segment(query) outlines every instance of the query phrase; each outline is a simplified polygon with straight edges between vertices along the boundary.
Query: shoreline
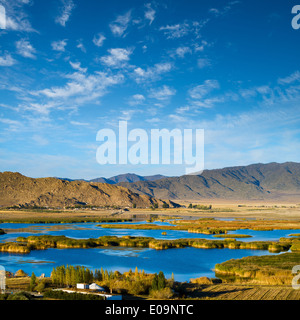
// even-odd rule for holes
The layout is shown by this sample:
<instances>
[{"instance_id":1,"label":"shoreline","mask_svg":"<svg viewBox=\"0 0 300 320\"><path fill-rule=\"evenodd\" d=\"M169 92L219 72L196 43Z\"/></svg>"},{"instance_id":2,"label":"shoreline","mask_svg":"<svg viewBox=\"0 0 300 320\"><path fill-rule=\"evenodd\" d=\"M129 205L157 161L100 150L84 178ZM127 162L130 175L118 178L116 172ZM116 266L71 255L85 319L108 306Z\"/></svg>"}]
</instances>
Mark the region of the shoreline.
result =
<instances>
[{"instance_id":1,"label":"shoreline","mask_svg":"<svg viewBox=\"0 0 300 320\"><path fill-rule=\"evenodd\" d=\"M131 208L121 209L99 209L95 210L89 209L59 210L51 209L41 212L33 210L0 209L0 223L13 222L18 223L54 223L63 222L67 223L92 222L104 222L103 219L108 219L112 220L121 219L146 219L152 216L160 216L168 218L172 217L181 218L186 218L190 217L201 218L242 219L275 219L296 220L300 220L300 204L293 202L286 203L280 202L272 202L232 201L209 200L205 201L195 201L190 203L197 204L212 205L211 210L192 209L188 208L189 202L179 202L187 208L179 208L135 209Z\"/></svg>"}]
</instances>

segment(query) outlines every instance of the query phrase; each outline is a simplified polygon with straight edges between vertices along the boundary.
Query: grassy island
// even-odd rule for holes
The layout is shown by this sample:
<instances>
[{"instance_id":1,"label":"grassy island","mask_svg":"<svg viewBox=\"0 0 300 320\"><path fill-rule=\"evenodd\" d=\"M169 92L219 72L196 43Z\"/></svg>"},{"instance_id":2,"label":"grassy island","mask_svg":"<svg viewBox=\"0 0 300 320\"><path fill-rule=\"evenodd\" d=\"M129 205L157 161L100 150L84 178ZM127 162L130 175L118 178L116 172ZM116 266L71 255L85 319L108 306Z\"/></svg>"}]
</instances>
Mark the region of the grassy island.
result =
<instances>
[{"instance_id":1,"label":"grassy island","mask_svg":"<svg viewBox=\"0 0 300 320\"><path fill-rule=\"evenodd\" d=\"M70 248L88 248L117 246L124 247L139 247L150 248L158 250L191 247L205 249L224 249L222 248L238 249L267 250L271 252L279 252L291 250L294 252L300 252L300 242L299 238L283 238L276 242L272 241L262 241L244 242L229 238L220 240L194 239L159 240L149 237L137 237L125 236L121 237L113 236L103 236L96 239L75 239L64 236L57 236L44 235L40 236L18 237L16 242L0 243L0 251L5 252L28 253L33 250L44 250L50 248L66 249Z\"/></svg>"}]
</instances>

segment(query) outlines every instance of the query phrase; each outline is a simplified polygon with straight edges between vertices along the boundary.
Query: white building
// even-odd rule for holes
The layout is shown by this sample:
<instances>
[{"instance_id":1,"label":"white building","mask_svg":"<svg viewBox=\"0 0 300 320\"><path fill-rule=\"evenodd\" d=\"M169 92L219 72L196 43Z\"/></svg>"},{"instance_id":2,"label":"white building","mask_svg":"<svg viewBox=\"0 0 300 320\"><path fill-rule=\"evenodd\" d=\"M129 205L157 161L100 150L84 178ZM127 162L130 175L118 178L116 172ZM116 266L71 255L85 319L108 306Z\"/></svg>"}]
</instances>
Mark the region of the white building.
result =
<instances>
[{"instance_id":1,"label":"white building","mask_svg":"<svg viewBox=\"0 0 300 320\"><path fill-rule=\"evenodd\" d=\"M77 289L89 289L89 285L87 284L81 283L77 283L76 286Z\"/></svg>"},{"instance_id":2,"label":"white building","mask_svg":"<svg viewBox=\"0 0 300 320\"><path fill-rule=\"evenodd\" d=\"M95 283L91 283L93 284L90 284L88 289L91 290L101 291L104 292L105 290L104 288L100 286Z\"/></svg>"}]
</instances>

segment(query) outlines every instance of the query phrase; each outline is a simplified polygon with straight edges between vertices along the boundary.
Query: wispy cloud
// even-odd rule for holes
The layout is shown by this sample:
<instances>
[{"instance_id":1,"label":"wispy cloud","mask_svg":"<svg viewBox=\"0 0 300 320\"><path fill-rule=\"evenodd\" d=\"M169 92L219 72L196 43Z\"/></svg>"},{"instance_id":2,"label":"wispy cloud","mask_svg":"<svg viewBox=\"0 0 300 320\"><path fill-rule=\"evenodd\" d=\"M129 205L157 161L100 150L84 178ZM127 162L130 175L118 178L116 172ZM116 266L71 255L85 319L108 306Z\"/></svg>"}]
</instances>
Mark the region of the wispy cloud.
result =
<instances>
[{"instance_id":1,"label":"wispy cloud","mask_svg":"<svg viewBox=\"0 0 300 320\"><path fill-rule=\"evenodd\" d=\"M5 0L1 0L0 3L1 4L5 7L6 11L6 29L9 30L27 32L37 32L32 26L30 21L29 20L28 15L26 11L26 6L30 5L32 1L27 1L25 0L21 1Z\"/></svg>"},{"instance_id":2,"label":"wispy cloud","mask_svg":"<svg viewBox=\"0 0 300 320\"><path fill-rule=\"evenodd\" d=\"M86 53L87 52L85 47L82 41L83 40L78 40L77 42L77 46L75 46L83 52Z\"/></svg>"},{"instance_id":3,"label":"wispy cloud","mask_svg":"<svg viewBox=\"0 0 300 320\"><path fill-rule=\"evenodd\" d=\"M179 58L184 58L186 54L191 54L192 52L192 50L188 47L178 47L175 51L176 56L181 57Z\"/></svg>"},{"instance_id":4,"label":"wispy cloud","mask_svg":"<svg viewBox=\"0 0 300 320\"><path fill-rule=\"evenodd\" d=\"M98 47L104 46L103 45L103 44L106 39L106 38L102 33L98 33L98 34L94 36L93 41L94 44Z\"/></svg>"},{"instance_id":5,"label":"wispy cloud","mask_svg":"<svg viewBox=\"0 0 300 320\"><path fill-rule=\"evenodd\" d=\"M145 6L147 10L145 12L145 17L148 21L149 19L149 22L150 26L155 19L155 17L156 11L151 7L151 3L147 3L146 5L145 3Z\"/></svg>"},{"instance_id":6,"label":"wispy cloud","mask_svg":"<svg viewBox=\"0 0 300 320\"><path fill-rule=\"evenodd\" d=\"M133 52L133 50L132 49L114 48L115 49L110 49L108 50L109 54L100 58L101 63L109 67L117 68L121 68L126 66L128 61L130 60L130 56Z\"/></svg>"},{"instance_id":7,"label":"wispy cloud","mask_svg":"<svg viewBox=\"0 0 300 320\"><path fill-rule=\"evenodd\" d=\"M54 40L51 44L53 50L63 52L65 51L65 47L67 46L67 40L65 39L63 40L55 41Z\"/></svg>"},{"instance_id":8,"label":"wispy cloud","mask_svg":"<svg viewBox=\"0 0 300 320\"><path fill-rule=\"evenodd\" d=\"M116 19L116 20L109 24L111 31L114 35L119 37L124 36L124 34L127 29L132 17L131 16L131 10L122 15L119 15Z\"/></svg>"},{"instance_id":9,"label":"wispy cloud","mask_svg":"<svg viewBox=\"0 0 300 320\"><path fill-rule=\"evenodd\" d=\"M90 124L85 122L71 121L70 122L71 124L77 126L89 126Z\"/></svg>"},{"instance_id":10,"label":"wispy cloud","mask_svg":"<svg viewBox=\"0 0 300 320\"><path fill-rule=\"evenodd\" d=\"M7 125L8 125L8 129L6 130L11 131L17 131L22 127L22 123L19 121L6 118L0 118L0 123Z\"/></svg>"},{"instance_id":11,"label":"wispy cloud","mask_svg":"<svg viewBox=\"0 0 300 320\"><path fill-rule=\"evenodd\" d=\"M49 144L49 140L48 140L45 138L41 136L36 134L37 135L33 135L32 140L36 142L37 145L41 146L45 146Z\"/></svg>"},{"instance_id":12,"label":"wispy cloud","mask_svg":"<svg viewBox=\"0 0 300 320\"><path fill-rule=\"evenodd\" d=\"M279 84L290 84L297 81L300 81L300 73L298 70L296 71L290 75L284 78L279 78L278 81Z\"/></svg>"},{"instance_id":13,"label":"wispy cloud","mask_svg":"<svg viewBox=\"0 0 300 320\"><path fill-rule=\"evenodd\" d=\"M184 22L171 25L162 26L159 30L163 32L167 39L178 39L192 34L196 39L200 37L200 32L204 26L208 23L209 19L206 19L199 22L200 21L184 21Z\"/></svg>"},{"instance_id":14,"label":"wispy cloud","mask_svg":"<svg viewBox=\"0 0 300 320\"><path fill-rule=\"evenodd\" d=\"M2 56L0 56L0 67L8 67L14 65L16 62L16 60L12 58L12 56L10 54L6 53Z\"/></svg>"},{"instance_id":15,"label":"wispy cloud","mask_svg":"<svg viewBox=\"0 0 300 320\"><path fill-rule=\"evenodd\" d=\"M165 63L160 63L156 64L152 67L149 67L145 69L143 69L139 67L134 69L133 73L133 77L134 77L137 83L139 83L145 81L154 81L160 78L161 75L165 73L169 72L172 70L173 66L171 63L167 62Z\"/></svg>"},{"instance_id":16,"label":"wispy cloud","mask_svg":"<svg viewBox=\"0 0 300 320\"><path fill-rule=\"evenodd\" d=\"M166 85L163 86L155 89L151 89L149 96L151 98L153 98L157 100L164 101L168 100L169 99L176 94L176 90L175 89L170 87Z\"/></svg>"},{"instance_id":17,"label":"wispy cloud","mask_svg":"<svg viewBox=\"0 0 300 320\"><path fill-rule=\"evenodd\" d=\"M70 64L73 69L78 71L82 73L86 73L87 72L87 68L83 68L81 67L81 63L79 62L74 63L70 61L69 62Z\"/></svg>"},{"instance_id":18,"label":"wispy cloud","mask_svg":"<svg viewBox=\"0 0 300 320\"><path fill-rule=\"evenodd\" d=\"M131 96L128 101L128 104L132 106L135 106L143 104L146 99L144 96L145 95L140 94L136 94L132 96Z\"/></svg>"},{"instance_id":19,"label":"wispy cloud","mask_svg":"<svg viewBox=\"0 0 300 320\"><path fill-rule=\"evenodd\" d=\"M60 9L60 14L56 17L55 21L56 23L61 25L61 26L65 27L67 22L68 22L72 13L72 11L75 7L73 0L61 0L62 6Z\"/></svg>"},{"instance_id":20,"label":"wispy cloud","mask_svg":"<svg viewBox=\"0 0 300 320\"><path fill-rule=\"evenodd\" d=\"M206 95L212 91L212 90L220 88L219 83L217 80L206 80L203 84L196 86L189 90L189 94L190 98L199 100L203 99Z\"/></svg>"},{"instance_id":21,"label":"wispy cloud","mask_svg":"<svg viewBox=\"0 0 300 320\"><path fill-rule=\"evenodd\" d=\"M35 52L36 54L36 49L31 45L29 41L25 39L22 39L16 42L16 46L18 54L22 55L23 57L32 59L36 59Z\"/></svg>"},{"instance_id":22,"label":"wispy cloud","mask_svg":"<svg viewBox=\"0 0 300 320\"><path fill-rule=\"evenodd\" d=\"M202 69L211 65L211 61L209 59L203 58L199 58L197 61L197 66L201 69Z\"/></svg>"},{"instance_id":23,"label":"wispy cloud","mask_svg":"<svg viewBox=\"0 0 300 320\"><path fill-rule=\"evenodd\" d=\"M182 24L168 25L162 27L161 26L159 30L164 32L165 35L170 39L180 38L188 34L190 30L190 28L189 24L185 23L180 23Z\"/></svg>"},{"instance_id":24,"label":"wispy cloud","mask_svg":"<svg viewBox=\"0 0 300 320\"><path fill-rule=\"evenodd\" d=\"M218 17L224 15L225 15L231 10L233 6L240 3L240 1L232 1L230 2L222 8L218 9L219 8L212 8L208 11L211 13L215 16Z\"/></svg>"},{"instance_id":25,"label":"wispy cloud","mask_svg":"<svg viewBox=\"0 0 300 320\"><path fill-rule=\"evenodd\" d=\"M52 87L48 89L40 90L36 92L31 92L35 96L43 96L57 102L63 101L67 101L71 104L77 105L89 101L94 101L106 94L109 87L113 86L122 82L124 78L123 75L110 75L106 73L102 72L96 72L93 74L87 75L77 72L70 75L64 75L69 80L64 87Z\"/></svg>"}]
</instances>

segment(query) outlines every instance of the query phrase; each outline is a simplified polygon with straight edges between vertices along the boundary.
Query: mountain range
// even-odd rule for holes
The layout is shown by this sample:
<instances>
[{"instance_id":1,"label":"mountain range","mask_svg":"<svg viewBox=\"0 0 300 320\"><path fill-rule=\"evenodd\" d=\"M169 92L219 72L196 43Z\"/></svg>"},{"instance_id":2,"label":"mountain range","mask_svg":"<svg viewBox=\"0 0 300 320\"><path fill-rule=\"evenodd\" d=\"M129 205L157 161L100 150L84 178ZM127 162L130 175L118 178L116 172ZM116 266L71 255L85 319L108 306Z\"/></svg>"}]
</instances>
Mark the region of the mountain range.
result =
<instances>
[{"instance_id":1,"label":"mountain range","mask_svg":"<svg viewBox=\"0 0 300 320\"><path fill-rule=\"evenodd\" d=\"M78 181L95 182L113 184L115 184L123 182L127 182L129 183L141 181L153 181L158 180L163 178L167 178L168 177L159 174L150 176L142 176L132 173L128 173L126 174L122 174L118 175L108 178L101 177L89 180L79 179L59 178L57 178L57 179L69 181Z\"/></svg>"},{"instance_id":2,"label":"mountain range","mask_svg":"<svg viewBox=\"0 0 300 320\"><path fill-rule=\"evenodd\" d=\"M172 207L177 205L169 200L163 201L147 195L142 195L135 193L124 187L120 186L103 183L97 183L81 181L70 181L53 178L38 178L36 179L27 177L19 173L8 172L0 173L0 206L5 207L19 206L28 207L64 207L85 206L84 205L102 207L109 206L132 207L134 206L142 208L146 208L156 204L161 208L165 203Z\"/></svg>"},{"instance_id":3,"label":"mountain range","mask_svg":"<svg viewBox=\"0 0 300 320\"><path fill-rule=\"evenodd\" d=\"M218 199L254 200L277 199L294 199L300 201L300 163L290 162L280 164L279 163L259 164L254 164L246 166L239 166L220 169L208 170L204 170L201 175L188 175L166 178L153 181L142 181L131 183L118 183L134 192L162 199L185 200Z\"/></svg>"},{"instance_id":4,"label":"mountain range","mask_svg":"<svg viewBox=\"0 0 300 320\"><path fill-rule=\"evenodd\" d=\"M168 177L159 174L150 176L142 176L132 173L126 173L128 174L123 174L115 176L112 177L107 179L102 177L90 180L90 182L99 182L104 183L115 184L123 182L132 183L140 181L153 181L165 178L167 178Z\"/></svg>"},{"instance_id":5,"label":"mountain range","mask_svg":"<svg viewBox=\"0 0 300 320\"><path fill-rule=\"evenodd\" d=\"M157 204L161 208L165 203L174 208L180 200L190 201L215 199L238 200L288 200L300 202L300 163L288 162L284 163L255 164L203 171L202 175L185 175L177 177L165 177L161 175L146 177L129 174L121 175L108 179L112 183L108 183L100 178L89 181L53 178L32 178L26 177L19 173L5 172L0 174L0 206L17 206L64 207L80 205L99 206L114 206L129 207L136 206L142 208L150 207Z\"/></svg>"}]
</instances>

